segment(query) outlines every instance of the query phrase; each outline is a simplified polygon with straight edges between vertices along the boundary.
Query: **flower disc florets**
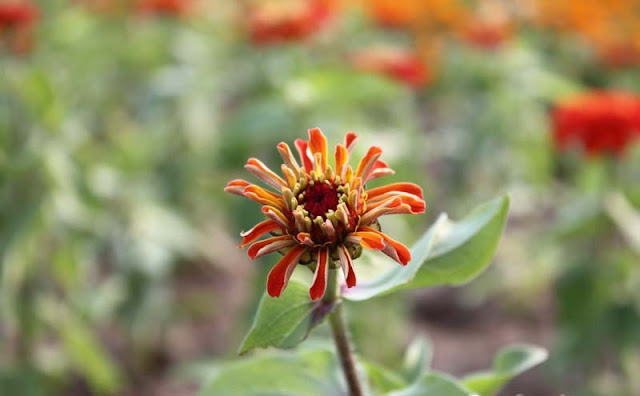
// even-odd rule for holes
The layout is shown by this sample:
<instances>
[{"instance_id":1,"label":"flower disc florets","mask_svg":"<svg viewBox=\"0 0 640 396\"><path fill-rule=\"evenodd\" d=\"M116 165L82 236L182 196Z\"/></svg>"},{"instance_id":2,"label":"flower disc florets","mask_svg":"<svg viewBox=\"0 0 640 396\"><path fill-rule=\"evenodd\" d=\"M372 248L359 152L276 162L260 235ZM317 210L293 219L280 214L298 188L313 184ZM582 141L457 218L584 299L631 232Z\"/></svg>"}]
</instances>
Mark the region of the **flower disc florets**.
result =
<instances>
[{"instance_id":1,"label":"flower disc florets","mask_svg":"<svg viewBox=\"0 0 640 396\"><path fill-rule=\"evenodd\" d=\"M354 172L348 164L349 157L357 136L351 132L346 135L344 144L335 145L335 168L328 165L327 139L318 128L309 131L309 141L297 140L296 145L302 164L298 163L287 144L281 142L277 148L284 161L281 177L254 158L249 159L245 168L278 192L273 192L239 179L228 182L225 191L249 198L263 205L262 211L269 219L260 223L250 230L241 234L244 238L241 247L251 244L247 252L252 259L277 251L285 255L268 275L267 290L270 295L276 297L281 294L297 264L308 265L314 272L314 279L310 291L311 298L315 300L324 295L329 268L342 268L348 288L357 284L352 262L359 256L363 247L381 251L405 266L410 261L410 252L405 246L382 233L377 220L381 215L403 213L424 213L425 207L420 187L411 183L399 183L367 190L364 186L368 180L394 173L385 163L378 159L382 151L377 147L371 147ZM270 238L258 241L261 236L271 234Z\"/></svg>"}]
</instances>

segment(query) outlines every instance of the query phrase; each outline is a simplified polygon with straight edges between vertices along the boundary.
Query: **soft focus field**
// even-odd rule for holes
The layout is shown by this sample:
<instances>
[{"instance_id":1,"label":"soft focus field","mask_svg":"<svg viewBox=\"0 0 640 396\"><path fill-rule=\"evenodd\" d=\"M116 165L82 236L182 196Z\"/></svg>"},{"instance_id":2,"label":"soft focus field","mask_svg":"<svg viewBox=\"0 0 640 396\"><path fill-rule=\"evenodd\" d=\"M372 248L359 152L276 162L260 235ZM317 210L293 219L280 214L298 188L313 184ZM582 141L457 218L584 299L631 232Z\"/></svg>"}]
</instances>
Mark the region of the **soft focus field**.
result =
<instances>
[{"instance_id":1,"label":"soft focus field","mask_svg":"<svg viewBox=\"0 0 640 396\"><path fill-rule=\"evenodd\" d=\"M228 180L251 177L243 167L248 157L256 157L279 170L277 143L306 137L308 128L320 127L334 145L350 130L361 136L356 151L360 157L369 145L380 146L397 179L416 183L424 189L427 215L385 217L381 226L409 245L443 212L458 220L479 203L508 192L512 208L493 265L473 282L459 287L439 287L378 298L347 310L357 351L386 367L398 366L408 342L420 333L430 338L434 368L458 375L488 367L500 346L519 341L548 347L550 360L511 383L500 395L640 396L640 2L636 0L465 0L38 0L0 0L0 395L195 395L216 369L235 359L276 256L252 261L238 247L240 233L263 219L257 204L222 192ZM374 255L357 265L361 280L394 263ZM310 342L326 342L328 331L325 325L312 332Z\"/></svg>"}]
</instances>

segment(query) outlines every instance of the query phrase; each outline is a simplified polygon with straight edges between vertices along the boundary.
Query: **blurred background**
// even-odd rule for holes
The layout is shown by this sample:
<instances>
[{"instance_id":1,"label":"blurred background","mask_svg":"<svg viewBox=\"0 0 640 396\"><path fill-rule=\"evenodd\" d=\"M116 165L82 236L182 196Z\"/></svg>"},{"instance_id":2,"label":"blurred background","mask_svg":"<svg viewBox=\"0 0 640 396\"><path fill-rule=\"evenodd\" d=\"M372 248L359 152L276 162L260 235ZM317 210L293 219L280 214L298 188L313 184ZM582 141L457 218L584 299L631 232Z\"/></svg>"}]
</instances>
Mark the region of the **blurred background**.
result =
<instances>
[{"instance_id":1,"label":"blurred background","mask_svg":"<svg viewBox=\"0 0 640 396\"><path fill-rule=\"evenodd\" d=\"M277 256L253 262L238 248L239 235L262 218L256 204L222 192L229 179L250 177L242 167L252 155L278 169L277 143L305 137L307 128L320 127L335 145L348 130L360 134L357 155L373 144L381 146L397 180L416 182L424 188L428 215L383 219L384 228L410 246L443 210L456 220L480 202L508 191L512 204L508 225L493 265L475 282L460 288L437 288L372 300L349 312L358 352L392 368L413 336L426 333L434 345L434 367L457 375L488 367L497 348L511 342L535 343L551 349L550 361L511 384L502 394L640 396L640 143L640 0L149 0L0 0L0 395L194 395L204 381L208 362L234 358L264 289L265 277ZM366 279L366 264L357 270Z\"/></svg>"}]
</instances>

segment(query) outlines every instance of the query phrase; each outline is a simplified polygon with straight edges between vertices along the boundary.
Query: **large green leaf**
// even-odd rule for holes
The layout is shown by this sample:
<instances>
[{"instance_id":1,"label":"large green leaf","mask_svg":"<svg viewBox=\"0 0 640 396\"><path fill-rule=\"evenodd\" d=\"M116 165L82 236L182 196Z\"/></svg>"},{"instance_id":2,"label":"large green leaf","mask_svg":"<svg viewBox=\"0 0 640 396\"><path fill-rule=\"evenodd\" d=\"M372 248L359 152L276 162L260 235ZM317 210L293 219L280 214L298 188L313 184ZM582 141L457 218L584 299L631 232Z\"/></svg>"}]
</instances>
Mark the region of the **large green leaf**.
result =
<instances>
[{"instance_id":1,"label":"large green leaf","mask_svg":"<svg viewBox=\"0 0 640 396\"><path fill-rule=\"evenodd\" d=\"M314 349L291 353L282 352L255 357L221 366L201 391L198 396L306 396L329 395L346 395L346 391L342 389L335 368L337 364L332 353L326 349Z\"/></svg>"},{"instance_id":2,"label":"large green leaf","mask_svg":"<svg viewBox=\"0 0 640 396\"><path fill-rule=\"evenodd\" d=\"M357 301L367 299L399 289L415 289L438 285L458 285L469 281L482 272L491 262L506 222L509 205L509 196L502 196L478 207L460 222L450 222L443 213L436 222L411 249L412 260L406 267L396 266L379 277L367 282L362 282L344 294L345 298Z\"/></svg>"},{"instance_id":3,"label":"large green leaf","mask_svg":"<svg viewBox=\"0 0 640 396\"><path fill-rule=\"evenodd\" d=\"M465 387L457 382L456 379L445 374L435 372L431 372L425 375L409 387L402 390L392 392L387 394L387 396L475 396L472 392L468 391Z\"/></svg>"},{"instance_id":4,"label":"large green leaf","mask_svg":"<svg viewBox=\"0 0 640 396\"><path fill-rule=\"evenodd\" d=\"M514 377L546 360L548 355L545 349L529 345L512 345L501 350L495 357L492 371L475 373L468 376L463 379L463 383L467 388L472 390L482 396L491 396L497 394L504 385Z\"/></svg>"},{"instance_id":5,"label":"large green leaf","mask_svg":"<svg viewBox=\"0 0 640 396\"><path fill-rule=\"evenodd\" d=\"M308 287L301 283L292 280L279 298L272 298L265 293L262 298L252 327L241 346L238 353L242 354L259 347L271 347L292 348L306 338L312 328L319 323L333 309L333 305L321 300L314 302L310 300L308 293Z\"/></svg>"}]
</instances>

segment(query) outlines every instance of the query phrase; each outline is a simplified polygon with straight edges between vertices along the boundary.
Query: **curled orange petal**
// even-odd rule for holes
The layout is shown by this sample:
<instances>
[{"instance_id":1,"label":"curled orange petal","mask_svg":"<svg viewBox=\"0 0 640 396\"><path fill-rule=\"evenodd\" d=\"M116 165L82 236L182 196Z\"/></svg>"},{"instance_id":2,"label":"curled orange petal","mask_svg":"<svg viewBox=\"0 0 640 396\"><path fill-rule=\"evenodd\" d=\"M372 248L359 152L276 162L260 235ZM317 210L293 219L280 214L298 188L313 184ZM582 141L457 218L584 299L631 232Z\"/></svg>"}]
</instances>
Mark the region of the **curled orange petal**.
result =
<instances>
[{"instance_id":1,"label":"curled orange petal","mask_svg":"<svg viewBox=\"0 0 640 396\"><path fill-rule=\"evenodd\" d=\"M270 253L272 253L280 250L298 244L291 235L284 235L270 238L253 243L249 248L247 253L251 259L254 259Z\"/></svg>"},{"instance_id":2,"label":"curled orange petal","mask_svg":"<svg viewBox=\"0 0 640 396\"><path fill-rule=\"evenodd\" d=\"M263 181L268 185L280 191L282 187L287 187L286 183L283 179L270 169L262 162L255 158L250 158L247 162L245 166L247 170L255 175Z\"/></svg>"},{"instance_id":3,"label":"curled orange petal","mask_svg":"<svg viewBox=\"0 0 640 396\"><path fill-rule=\"evenodd\" d=\"M308 131L309 135L309 149L311 152L311 154L314 158L317 152L320 154L321 162L321 171L324 171L326 169L328 162L328 152L327 139L319 128L313 128Z\"/></svg>"},{"instance_id":4,"label":"curled orange petal","mask_svg":"<svg viewBox=\"0 0 640 396\"><path fill-rule=\"evenodd\" d=\"M235 179L229 182L228 182L224 189L224 191L230 193L241 196L244 196L244 188L252 184L244 180L240 179Z\"/></svg>"},{"instance_id":5,"label":"curled orange petal","mask_svg":"<svg viewBox=\"0 0 640 396\"><path fill-rule=\"evenodd\" d=\"M392 192L401 192L411 194L423 199L423 192L422 188L417 185L413 183L394 183L383 186L371 189L366 191L369 199L372 199L387 193Z\"/></svg>"},{"instance_id":6,"label":"curled orange petal","mask_svg":"<svg viewBox=\"0 0 640 396\"><path fill-rule=\"evenodd\" d=\"M383 238L386 246L381 251L402 265L406 265L410 262L411 258L411 253L409 249L403 244L391 238L387 235L379 231L369 227L362 227L362 229L379 235Z\"/></svg>"},{"instance_id":7,"label":"curled orange petal","mask_svg":"<svg viewBox=\"0 0 640 396\"><path fill-rule=\"evenodd\" d=\"M353 269L352 261L349 253L347 249L343 244L338 247L338 253L342 270L344 274L346 282L348 288L354 287L356 284L356 278L355 273Z\"/></svg>"},{"instance_id":8,"label":"curled orange petal","mask_svg":"<svg viewBox=\"0 0 640 396\"><path fill-rule=\"evenodd\" d=\"M284 206L284 201L282 196L266 190L256 185L248 185L244 190L244 196L259 203L263 205L271 205L280 208Z\"/></svg>"},{"instance_id":9,"label":"curled orange petal","mask_svg":"<svg viewBox=\"0 0 640 396\"><path fill-rule=\"evenodd\" d=\"M308 142L301 139L296 139L294 143L299 154L302 163L306 172L310 172L313 168L313 164L307 152L308 146Z\"/></svg>"},{"instance_id":10,"label":"curled orange petal","mask_svg":"<svg viewBox=\"0 0 640 396\"><path fill-rule=\"evenodd\" d=\"M349 153L346 147L338 143L335 150L335 165L336 163L335 173L342 178L343 176L343 168L347 165L349 158Z\"/></svg>"},{"instance_id":11,"label":"curled orange petal","mask_svg":"<svg viewBox=\"0 0 640 396\"><path fill-rule=\"evenodd\" d=\"M283 230L282 225L272 220L265 220L246 232L242 232L241 235L243 238L240 248L244 248L246 245L251 243L255 241L265 234L277 230Z\"/></svg>"},{"instance_id":12,"label":"curled orange petal","mask_svg":"<svg viewBox=\"0 0 640 396\"><path fill-rule=\"evenodd\" d=\"M272 297L279 297L287 285L292 273L296 266L301 255L307 248L296 244L289 252L287 252L284 256L272 269L268 274L267 283L267 292Z\"/></svg>"},{"instance_id":13,"label":"curled orange petal","mask_svg":"<svg viewBox=\"0 0 640 396\"><path fill-rule=\"evenodd\" d=\"M381 250L385 248L384 238L381 236L375 233L367 231L358 231L349 234L345 240L352 243L359 244L366 248L374 250Z\"/></svg>"},{"instance_id":14,"label":"curled orange petal","mask_svg":"<svg viewBox=\"0 0 640 396\"><path fill-rule=\"evenodd\" d=\"M357 139L357 135L353 132L347 132L347 133L345 137L345 141L344 145L347 149L349 153L351 153Z\"/></svg>"},{"instance_id":15,"label":"curled orange petal","mask_svg":"<svg viewBox=\"0 0 640 396\"><path fill-rule=\"evenodd\" d=\"M326 289L328 277L328 265L329 255L328 248L322 248L318 250L317 260L317 264L314 276L312 285L309 291L311 299L315 301L316 300L321 298L324 294Z\"/></svg>"},{"instance_id":16,"label":"curled orange petal","mask_svg":"<svg viewBox=\"0 0 640 396\"><path fill-rule=\"evenodd\" d=\"M369 148L367 153L361 160L358 166L354 176L356 177L360 177L364 180L368 180L367 179L375 164L382 152L381 148L374 146Z\"/></svg>"}]
</instances>

